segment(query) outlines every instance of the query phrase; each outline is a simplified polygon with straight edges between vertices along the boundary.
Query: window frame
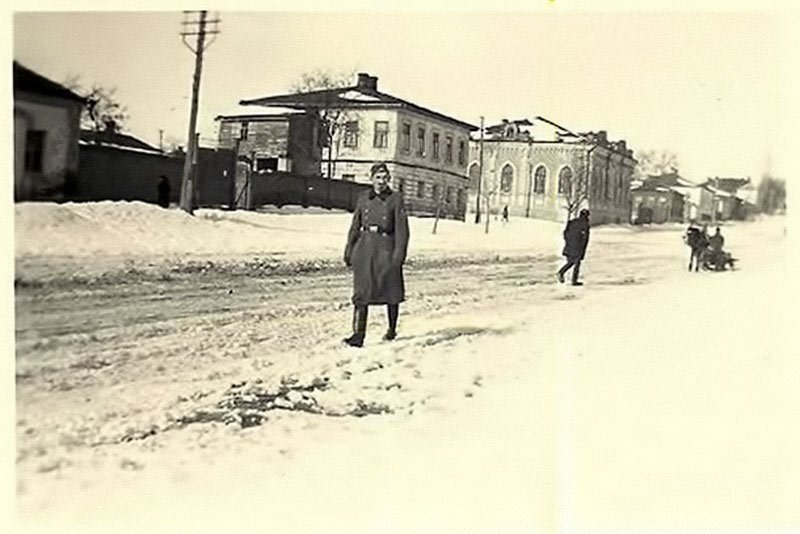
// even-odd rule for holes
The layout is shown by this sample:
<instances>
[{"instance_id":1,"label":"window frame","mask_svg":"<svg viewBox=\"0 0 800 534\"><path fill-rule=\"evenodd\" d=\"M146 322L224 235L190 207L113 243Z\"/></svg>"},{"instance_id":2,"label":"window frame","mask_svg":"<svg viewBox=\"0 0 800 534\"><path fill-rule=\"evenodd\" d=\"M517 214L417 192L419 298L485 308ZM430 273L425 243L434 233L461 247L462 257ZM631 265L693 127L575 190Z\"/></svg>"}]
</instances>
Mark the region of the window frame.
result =
<instances>
[{"instance_id":1,"label":"window frame","mask_svg":"<svg viewBox=\"0 0 800 534\"><path fill-rule=\"evenodd\" d=\"M343 130L343 146L347 148L358 148L360 129L360 122L357 120L346 121Z\"/></svg>"},{"instance_id":2,"label":"window frame","mask_svg":"<svg viewBox=\"0 0 800 534\"><path fill-rule=\"evenodd\" d=\"M382 149L388 148L389 134L389 121L379 121L374 121L374 125L373 148L377 148ZM385 124L385 129L382 128ZM378 126L381 125L381 128Z\"/></svg>"}]
</instances>

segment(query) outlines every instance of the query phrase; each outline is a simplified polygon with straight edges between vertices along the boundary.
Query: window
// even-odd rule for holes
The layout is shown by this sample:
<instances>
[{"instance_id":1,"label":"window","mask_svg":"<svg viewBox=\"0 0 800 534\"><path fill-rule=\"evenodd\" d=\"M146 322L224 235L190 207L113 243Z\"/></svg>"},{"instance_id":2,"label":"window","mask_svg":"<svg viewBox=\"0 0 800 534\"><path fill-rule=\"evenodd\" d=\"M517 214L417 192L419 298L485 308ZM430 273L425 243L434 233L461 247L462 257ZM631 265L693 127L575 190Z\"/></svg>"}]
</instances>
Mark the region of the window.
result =
<instances>
[{"instance_id":1,"label":"window","mask_svg":"<svg viewBox=\"0 0 800 534\"><path fill-rule=\"evenodd\" d=\"M478 163L473 163L469 168L469 188L477 192L479 179L480 179L480 168Z\"/></svg>"},{"instance_id":2,"label":"window","mask_svg":"<svg viewBox=\"0 0 800 534\"><path fill-rule=\"evenodd\" d=\"M453 188L449 185L446 190L446 203L448 204L452 203L453 199Z\"/></svg>"},{"instance_id":3,"label":"window","mask_svg":"<svg viewBox=\"0 0 800 534\"><path fill-rule=\"evenodd\" d=\"M462 140L460 142L459 140L458 161L459 165L462 166L466 165L467 154L466 147L466 142Z\"/></svg>"},{"instance_id":4,"label":"window","mask_svg":"<svg viewBox=\"0 0 800 534\"><path fill-rule=\"evenodd\" d=\"M540 165L535 169L534 182L534 193L539 194L544 194L546 190L546 186L547 170L544 165Z\"/></svg>"},{"instance_id":5,"label":"window","mask_svg":"<svg viewBox=\"0 0 800 534\"><path fill-rule=\"evenodd\" d=\"M459 207L463 207L466 205L466 201L465 190L460 188L457 193L457 202Z\"/></svg>"},{"instance_id":6,"label":"window","mask_svg":"<svg viewBox=\"0 0 800 534\"><path fill-rule=\"evenodd\" d=\"M244 120L241 124L240 131L240 140L244 140L248 139L249 131L249 122L245 121Z\"/></svg>"},{"instance_id":7,"label":"window","mask_svg":"<svg viewBox=\"0 0 800 534\"><path fill-rule=\"evenodd\" d=\"M349 121L345 123L343 144L347 147L357 147L358 145L359 125L358 121Z\"/></svg>"},{"instance_id":8,"label":"window","mask_svg":"<svg viewBox=\"0 0 800 534\"><path fill-rule=\"evenodd\" d=\"M274 172L278 170L278 158L274 157L257 157L255 162L256 164L256 172L261 173Z\"/></svg>"},{"instance_id":9,"label":"window","mask_svg":"<svg viewBox=\"0 0 800 534\"><path fill-rule=\"evenodd\" d=\"M445 159L446 163L453 163L453 138L447 135L445 145Z\"/></svg>"},{"instance_id":10,"label":"window","mask_svg":"<svg viewBox=\"0 0 800 534\"><path fill-rule=\"evenodd\" d=\"M352 182L356 179L355 178L354 174L342 174L342 180L345 181Z\"/></svg>"},{"instance_id":11,"label":"window","mask_svg":"<svg viewBox=\"0 0 800 534\"><path fill-rule=\"evenodd\" d=\"M420 198L424 197L425 189L425 185L423 181L419 180L417 183L417 197Z\"/></svg>"},{"instance_id":12,"label":"window","mask_svg":"<svg viewBox=\"0 0 800 534\"><path fill-rule=\"evenodd\" d=\"M425 156L425 127L418 127L417 136L417 149L416 154L421 157Z\"/></svg>"},{"instance_id":13,"label":"window","mask_svg":"<svg viewBox=\"0 0 800 534\"><path fill-rule=\"evenodd\" d=\"M26 135L25 156L25 171L40 172L43 170L43 159L45 136L45 131L37 130L29 130Z\"/></svg>"},{"instance_id":14,"label":"window","mask_svg":"<svg viewBox=\"0 0 800 534\"><path fill-rule=\"evenodd\" d=\"M402 150L405 152L410 152L411 148L411 123L403 123L402 128L402 136L401 140L402 146Z\"/></svg>"},{"instance_id":15,"label":"window","mask_svg":"<svg viewBox=\"0 0 800 534\"><path fill-rule=\"evenodd\" d=\"M569 195L571 191L573 174L570 167L563 167L559 173L558 186L558 193L562 195Z\"/></svg>"},{"instance_id":16,"label":"window","mask_svg":"<svg viewBox=\"0 0 800 534\"><path fill-rule=\"evenodd\" d=\"M440 133L432 133L432 156L433 160L438 160L440 151L439 148Z\"/></svg>"},{"instance_id":17,"label":"window","mask_svg":"<svg viewBox=\"0 0 800 534\"><path fill-rule=\"evenodd\" d=\"M432 196L433 200L438 202L440 200L439 195L440 197L440 188L439 184L433 184L432 191Z\"/></svg>"},{"instance_id":18,"label":"window","mask_svg":"<svg viewBox=\"0 0 800 534\"><path fill-rule=\"evenodd\" d=\"M374 126L374 148L388 148L388 140L389 126L387 121L375 121Z\"/></svg>"},{"instance_id":19,"label":"window","mask_svg":"<svg viewBox=\"0 0 800 534\"><path fill-rule=\"evenodd\" d=\"M510 164L506 164L501 171L501 177L500 192L506 194L511 193L513 185L514 172L513 168Z\"/></svg>"},{"instance_id":20,"label":"window","mask_svg":"<svg viewBox=\"0 0 800 534\"><path fill-rule=\"evenodd\" d=\"M399 192L402 197L404 193L404 182L402 178L400 178L396 180L397 187L397 191Z\"/></svg>"}]
</instances>

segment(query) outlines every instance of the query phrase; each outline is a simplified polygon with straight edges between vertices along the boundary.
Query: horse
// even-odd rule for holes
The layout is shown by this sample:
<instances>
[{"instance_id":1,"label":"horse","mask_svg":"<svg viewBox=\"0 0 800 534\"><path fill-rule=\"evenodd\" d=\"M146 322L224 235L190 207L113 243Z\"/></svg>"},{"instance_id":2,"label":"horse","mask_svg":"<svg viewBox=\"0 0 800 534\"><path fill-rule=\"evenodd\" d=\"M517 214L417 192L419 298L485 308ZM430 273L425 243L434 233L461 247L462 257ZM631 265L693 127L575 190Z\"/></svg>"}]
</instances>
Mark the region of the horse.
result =
<instances>
[{"instance_id":1,"label":"horse","mask_svg":"<svg viewBox=\"0 0 800 534\"><path fill-rule=\"evenodd\" d=\"M690 259L688 269L691 273L693 263L695 272L698 272L700 267L703 254L708 247L708 238L702 233L700 229L691 226L687 231L684 240L690 248Z\"/></svg>"}]
</instances>

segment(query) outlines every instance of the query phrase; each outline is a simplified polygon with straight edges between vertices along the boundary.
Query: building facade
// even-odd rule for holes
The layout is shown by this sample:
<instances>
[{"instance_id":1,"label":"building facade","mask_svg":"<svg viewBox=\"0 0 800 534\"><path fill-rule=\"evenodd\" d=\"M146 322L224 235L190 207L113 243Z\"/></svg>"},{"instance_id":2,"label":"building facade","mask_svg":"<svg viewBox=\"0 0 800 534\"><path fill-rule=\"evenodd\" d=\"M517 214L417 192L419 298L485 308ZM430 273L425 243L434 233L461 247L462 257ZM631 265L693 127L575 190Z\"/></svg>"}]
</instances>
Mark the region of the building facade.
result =
<instances>
[{"instance_id":1,"label":"building facade","mask_svg":"<svg viewBox=\"0 0 800 534\"><path fill-rule=\"evenodd\" d=\"M215 119L218 123L218 148L235 151L237 158L250 162L253 172L260 173L280 171L295 173L302 176L316 176L319 172L321 157L321 150L319 140L319 124L314 114L293 112L277 114L245 114L219 115Z\"/></svg>"},{"instance_id":2,"label":"building facade","mask_svg":"<svg viewBox=\"0 0 800 534\"><path fill-rule=\"evenodd\" d=\"M590 208L592 223L615 223L628 222L630 215L629 189L636 161L624 141L608 141L605 132L576 134L542 117L531 120L505 121L501 124L486 128L483 141L473 138L470 144L470 160L468 174L470 178L469 199L470 210L497 213L507 206L510 216L538 218L563 222L583 208ZM480 188L480 208L477 202Z\"/></svg>"},{"instance_id":3,"label":"building facade","mask_svg":"<svg viewBox=\"0 0 800 534\"><path fill-rule=\"evenodd\" d=\"M322 108L339 110L337 117L338 124L330 140L323 139L322 145L328 145L322 152L318 173L333 179L361 183L370 183L369 168L377 161L384 161L392 173L394 189L402 193L407 211L413 215L438 215L444 218L464 219L467 205L469 133L477 127L378 91L376 77L361 72L355 86L345 88L263 98L240 102L244 105L291 107L321 113Z\"/></svg>"},{"instance_id":4,"label":"building facade","mask_svg":"<svg viewBox=\"0 0 800 534\"><path fill-rule=\"evenodd\" d=\"M80 116L85 102L83 98L64 87L30 70L15 61L13 65L14 89L14 193L16 201L61 198L73 183L78 170L79 158Z\"/></svg>"}]
</instances>

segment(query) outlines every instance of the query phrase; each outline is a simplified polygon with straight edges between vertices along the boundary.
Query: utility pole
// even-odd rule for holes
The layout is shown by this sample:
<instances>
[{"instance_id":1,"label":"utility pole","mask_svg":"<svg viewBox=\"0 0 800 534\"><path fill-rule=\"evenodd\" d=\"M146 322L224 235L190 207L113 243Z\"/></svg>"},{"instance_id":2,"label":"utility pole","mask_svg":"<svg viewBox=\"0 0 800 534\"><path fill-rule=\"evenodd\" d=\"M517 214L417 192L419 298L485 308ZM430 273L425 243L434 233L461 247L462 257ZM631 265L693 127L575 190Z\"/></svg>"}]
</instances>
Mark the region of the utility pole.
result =
<instances>
[{"instance_id":1,"label":"utility pole","mask_svg":"<svg viewBox=\"0 0 800 534\"><path fill-rule=\"evenodd\" d=\"M162 152L163 152L163 135L164 131L163 129L159 129L159 151Z\"/></svg>"},{"instance_id":2,"label":"utility pole","mask_svg":"<svg viewBox=\"0 0 800 534\"><path fill-rule=\"evenodd\" d=\"M480 131L479 154L479 169L478 184L476 200L476 213L475 222L476 224L480 223L481 215L480 209L481 199L481 186L483 179L484 131L484 117L480 116Z\"/></svg>"},{"instance_id":3,"label":"utility pole","mask_svg":"<svg viewBox=\"0 0 800 534\"><path fill-rule=\"evenodd\" d=\"M211 20L207 20L207 11L184 11L185 18L182 23L183 27L181 34L183 43L195 54L195 67L192 86L192 94L188 135L187 136L187 151L185 157L181 188L180 203L180 208L192 215L194 205L194 166L196 162L197 139L196 132L199 92L202 69L203 54L205 50L213 41L219 32L217 28L219 21L218 16ZM188 36L197 36L196 44L193 48L187 41ZM213 35L210 40L206 43L206 35ZM197 21L192 18L195 14L199 15ZM213 25L211 29L207 29L208 23Z\"/></svg>"}]
</instances>

